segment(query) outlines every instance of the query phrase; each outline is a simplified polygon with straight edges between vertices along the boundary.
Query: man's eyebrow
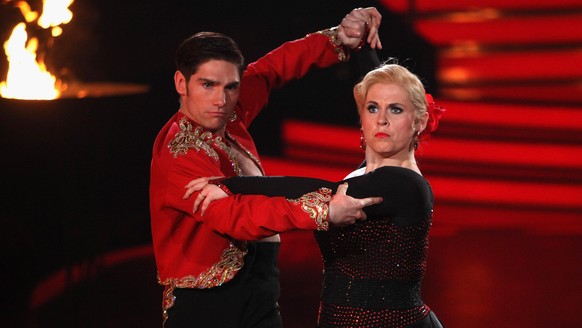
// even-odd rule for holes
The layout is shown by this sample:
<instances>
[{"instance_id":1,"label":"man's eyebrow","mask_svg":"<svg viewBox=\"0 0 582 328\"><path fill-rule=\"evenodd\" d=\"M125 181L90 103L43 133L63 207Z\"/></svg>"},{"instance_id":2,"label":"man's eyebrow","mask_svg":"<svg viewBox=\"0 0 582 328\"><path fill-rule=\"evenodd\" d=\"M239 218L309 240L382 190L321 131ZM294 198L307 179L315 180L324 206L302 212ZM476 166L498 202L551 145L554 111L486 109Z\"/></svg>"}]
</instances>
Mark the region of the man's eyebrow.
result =
<instances>
[{"instance_id":1,"label":"man's eyebrow","mask_svg":"<svg viewBox=\"0 0 582 328\"><path fill-rule=\"evenodd\" d=\"M234 81L232 82L227 84L226 87L236 87L240 85L240 81Z\"/></svg>"},{"instance_id":2,"label":"man's eyebrow","mask_svg":"<svg viewBox=\"0 0 582 328\"><path fill-rule=\"evenodd\" d=\"M209 78L200 77L196 80L198 81L205 82L211 84L217 84L218 82Z\"/></svg>"}]
</instances>

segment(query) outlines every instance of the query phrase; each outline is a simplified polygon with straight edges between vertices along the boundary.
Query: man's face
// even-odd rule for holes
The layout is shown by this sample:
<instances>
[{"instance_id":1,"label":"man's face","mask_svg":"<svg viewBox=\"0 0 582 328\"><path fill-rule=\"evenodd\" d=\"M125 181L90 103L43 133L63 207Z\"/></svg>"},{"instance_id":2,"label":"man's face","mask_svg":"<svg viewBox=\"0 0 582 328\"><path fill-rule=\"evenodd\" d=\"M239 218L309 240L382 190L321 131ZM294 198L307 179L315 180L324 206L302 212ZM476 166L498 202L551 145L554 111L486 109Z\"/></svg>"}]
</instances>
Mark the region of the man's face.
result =
<instances>
[{"instance_id":1,"label":"man's face","mask_svg":"<svg viewBox=\"0 0 582 328\"><path fill-rule=\"evenodd\" d=\"M222 135L228 119L233 112L239 96L240 76L236 65L226 61L218 60L211 60L200 65L196 73L191 76L187 84L185 78L180 72L176 72L175 77L176 90L180 94L181 104L180 111L205 128Z\"/></svg>"}]
</instances>

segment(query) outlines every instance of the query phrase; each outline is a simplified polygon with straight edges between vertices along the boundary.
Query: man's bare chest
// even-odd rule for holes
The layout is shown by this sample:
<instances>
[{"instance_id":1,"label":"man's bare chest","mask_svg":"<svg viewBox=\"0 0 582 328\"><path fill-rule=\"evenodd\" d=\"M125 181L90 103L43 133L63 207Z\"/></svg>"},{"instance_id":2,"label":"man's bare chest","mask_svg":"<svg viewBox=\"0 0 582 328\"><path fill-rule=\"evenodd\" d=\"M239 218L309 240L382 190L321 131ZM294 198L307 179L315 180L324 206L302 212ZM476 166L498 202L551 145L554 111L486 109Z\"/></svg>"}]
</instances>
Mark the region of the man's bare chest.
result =
<instances>
[{"instance_id":1,"label":"man's bare chest","mask_svg":"<svg viewBox=\"0 0 582 328\"><path fill-rule=\"evenodd\" d=\"M232 152L234 159L238 165L242 175L249 176L259 176L263 175L260 169L257 165L248 154L247 152L242 149L235 143L230 143L230 148Z\"/></svg>"}]
</instances>

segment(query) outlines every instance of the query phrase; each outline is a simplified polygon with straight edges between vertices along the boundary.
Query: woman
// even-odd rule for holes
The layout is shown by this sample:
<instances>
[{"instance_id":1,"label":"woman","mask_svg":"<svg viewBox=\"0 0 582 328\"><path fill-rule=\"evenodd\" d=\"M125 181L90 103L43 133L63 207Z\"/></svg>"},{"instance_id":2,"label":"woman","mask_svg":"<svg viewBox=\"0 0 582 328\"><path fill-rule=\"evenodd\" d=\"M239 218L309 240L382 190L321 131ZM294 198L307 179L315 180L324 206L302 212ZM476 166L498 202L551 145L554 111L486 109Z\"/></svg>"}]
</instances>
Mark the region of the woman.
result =
<instances>
[{"instance_id":1,"label":"woman","mask_svg":"<svg viewBox=\"0 0 582 328\"><path fill-rule=\"evenodd\" d=\"M349 174L343 181L337 182L297 177L237 177L224 180L220 179L193 180L185 197L202 188L195 202L195 210L204 211L212 201L230 194L258 194L295 198L308 191L323 187L335 190L339 184L348 183L348 194L354 197L381 196L385 201L364 209L368 218L346 227L330 227L328 231L316 231L315 236L324 260L324 273L318 322L319 327L443 327L437 317L422 300L421 289L426 267L429 231L432 219L433 193L427 180L423 177L415 158L415 151L422 140L435 130L444 109L434 105L431 96L427 94L420 80L406 68L397 64L384 64L370 72L353 88L361 123L361 145L365 152L365 166Z\"/></svg>"}]
</instances>

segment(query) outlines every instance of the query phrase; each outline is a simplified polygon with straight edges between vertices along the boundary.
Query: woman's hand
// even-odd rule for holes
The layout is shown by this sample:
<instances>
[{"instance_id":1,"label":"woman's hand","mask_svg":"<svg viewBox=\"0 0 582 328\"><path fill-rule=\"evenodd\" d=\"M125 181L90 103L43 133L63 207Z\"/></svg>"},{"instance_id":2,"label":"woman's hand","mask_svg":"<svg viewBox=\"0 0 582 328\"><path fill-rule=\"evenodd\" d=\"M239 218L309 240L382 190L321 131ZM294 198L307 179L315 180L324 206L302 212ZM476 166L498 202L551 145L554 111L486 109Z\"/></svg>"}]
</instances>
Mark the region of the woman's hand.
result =
<instances>
[{"instance_id":1,"label":"woman's hand","mask_svg":"<svg viewBox=\"0 0 582 328\"><path fill-rule=\"evenodd\" d=\"M202 188L202 191L198 195L195 200L193 208L193 213L197 212L200 206L200 214L203 215L205 211L212 201L219 199L224 198L228 196L228 194L224 192L221 188L217 186L212 184L208 184Z\"/></svg>"},{"instance_id":2,"label":"woman's hand","mask_svg":"<svg viewBox=\"0 0 582 328\"><path fill-rule=\"evenodd\" d=\"M193 192L201 190L204 186L206 186L210 180L214 180L223 178L223 176L215 176L213 177L203 177L195 179L189 182L185 187L187 190L182 199L186 199L190 197Z\"/></svg>"},{"instance_id":3,"label":"woman's hand","mask_svg":"<svg viewBox=\"0 0 582 328\"><path fill-rule=\"evenodd\" d=\"M200 209L202 215L203 215L208 206L212 201L223 198L229 195L219 187L213 184L209 184L209 181L222 178L224 177L203 177L201 178L195 179L188 183L185 187L187 190L184 195L182 199L188 199L195 191L200 191L197 196L194 203L193 209L193 213L197 212L201 204L203 205Z\"/></svg>"}]
</instances>

